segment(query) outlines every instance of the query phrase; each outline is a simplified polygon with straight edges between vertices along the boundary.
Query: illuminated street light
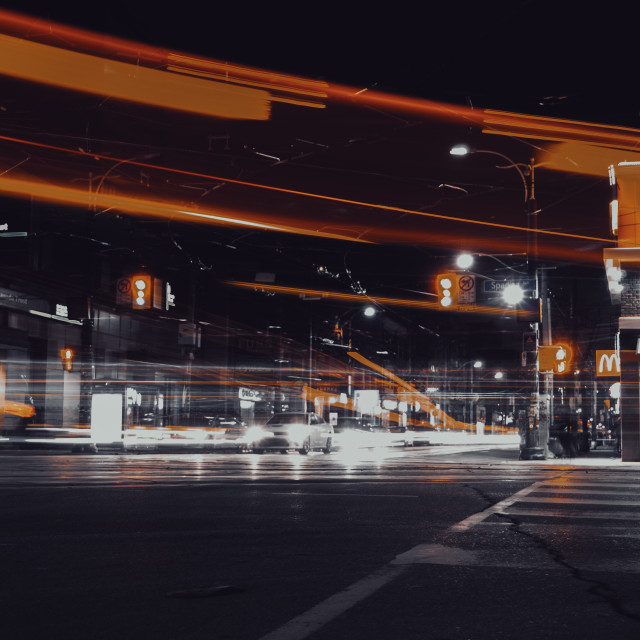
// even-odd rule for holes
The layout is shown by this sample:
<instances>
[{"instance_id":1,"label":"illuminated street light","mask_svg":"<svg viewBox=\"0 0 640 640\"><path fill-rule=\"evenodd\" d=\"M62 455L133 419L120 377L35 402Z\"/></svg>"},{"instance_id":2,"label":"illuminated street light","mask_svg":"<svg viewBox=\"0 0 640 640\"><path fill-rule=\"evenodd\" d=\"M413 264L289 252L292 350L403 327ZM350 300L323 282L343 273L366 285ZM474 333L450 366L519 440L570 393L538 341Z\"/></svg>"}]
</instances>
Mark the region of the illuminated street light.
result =
<instances>
[{"instance_id":1,"label":"illuminated street light","mask_svg":"<svg viewBox=\"0 0 640 640\"><path fill-rule=\"evenodd\" d=\"M534 157L527 163L517 163L501 152L483 149L472 149L465 145L456 145L449 150L451 155L461 157L471 153L489 154L500 158L507 163L496 167L498 169L516 169L523 185L525 209L527 224L527 248L526 255L528 276L535 280L535 297L539 299L538 286L538 215L539 211L536 205L534 171ZM529 367L532 386L529 416L527 420L523 419L519 427L522 436L520 448L520 460L546 459L549 428L548 417L551 412L550 401L546 399L545 418L540 421L540 380L537 367ZM518 292L510 286L503 291L508 304L516 304L523 299L522 291ZM545 398L553 398L553 379L547 376L545 380ZM539 320L531 324L537 338L540 331ZM543 343L550 344L550 326L543 337ZM544 269L541 275L544 279ZM545 291L544 285L541 290Z\"/></svg>"},{"instance_id":2,"label":"illuminated street light","mask_svg":"<svg viewBox=\"0 0 640 640\"><path fill-rule=\"evenodd\" d=\"M450 154L456 156L464 156L471 152L468 146L460 144L461 145L456 145L450 149Z\"/></svg>"},{"instance_id":3,"label":"illuminated street light","mask_svg":"<svg viewBox=\"0 0 640 640\"><path fill-rule=\"evenodd\" d=\"M376 308L370 305L364 308L364 315L368 317L373 317L376 313Z\"/></svg>"},{"instance_id":4,"label":"illuminated street light","mask_svg":"<svg viewBox=\"0 0 640 640\"><path fill-rule=\"evenodd\" d=\"M466 270L470 268L474 262L474 258L472 254L467 253L463 253L458 256L456 260L456 264L458 268Z\"/></svg>"},{"instance_id":5,"label":"illuminated street light","mask_svg":"<svg viewBox=\"0 0 640 640\"><path fill-rule=\"evenodd\" d=\"M511 284L506 286L503 292L503 298L507 304L511 305L515 305L520 303L524 298L524 292L522 288L519 284Z\"/></svg>"},{"instance_id":6,"label":"illuminated street light","mask_svg":"<svg viewBox=\"0 0 640 640\"><path fill-rule=\"evenodd\" d=\"M503 379L504 375L502 371L498 371L494 374L494 378L497 380Z\"/></svg>"}]
</instances>

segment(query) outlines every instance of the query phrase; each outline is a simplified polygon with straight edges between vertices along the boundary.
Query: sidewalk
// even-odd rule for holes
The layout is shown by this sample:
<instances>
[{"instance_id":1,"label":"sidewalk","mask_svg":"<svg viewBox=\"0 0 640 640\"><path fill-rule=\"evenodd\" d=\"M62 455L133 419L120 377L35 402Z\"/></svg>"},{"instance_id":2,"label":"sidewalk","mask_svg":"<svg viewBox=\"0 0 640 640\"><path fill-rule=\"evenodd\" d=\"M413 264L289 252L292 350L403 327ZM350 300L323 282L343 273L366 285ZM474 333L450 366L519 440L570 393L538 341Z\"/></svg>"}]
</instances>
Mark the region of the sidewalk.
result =
<instances>
[{"instance_id":1,"label":"sidewalk","mask_svg":"<svg viewBox=\"0 0 640 640\"><path fill-rule=\"evenodd\" d=\"M505 444L492 446L489 442L477 443L468 442L469 452L461 451L457 446L455 453L446 454L447 445L442 445L443 453L433 457L443 462L451 463L504 464L511 464L529 466L543 465L582 467L603 467L616 469L623 468L634 469L640 471L640 462L623 462L620 457L615 457L611 449L596 449L586 453L582 453L575 457L551 457L545 460L519 460L520 449L519 444Z\"/></svg>"}]
</instances>

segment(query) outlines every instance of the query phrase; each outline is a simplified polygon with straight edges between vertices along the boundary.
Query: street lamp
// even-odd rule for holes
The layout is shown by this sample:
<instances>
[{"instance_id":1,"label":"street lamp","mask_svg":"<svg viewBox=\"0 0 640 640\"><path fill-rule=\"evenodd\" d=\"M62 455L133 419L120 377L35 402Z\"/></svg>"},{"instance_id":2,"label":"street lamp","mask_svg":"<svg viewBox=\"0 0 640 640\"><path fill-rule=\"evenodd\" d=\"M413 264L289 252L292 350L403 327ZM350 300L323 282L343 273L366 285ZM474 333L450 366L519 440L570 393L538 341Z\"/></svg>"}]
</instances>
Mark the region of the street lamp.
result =
<instances>
[{"instance_id":1,"label":"street lamp","mask_svg":"<svg viewBox=\"0 0 640 640\"><path fill-rule=\"evenodd\" d=\"M519 284L513 284L506 286L503 292L503 297L507 304L512 305L517 305L523 300L524 296L524 291Z\"/></svg>"},{"instance_id":2,"label":"street lamp","mask_svg":"<svg viewBox=\"0 0 640 640\"><path fill-rule=\"evenodd\" d=\"M457 267L464 270L469 269L473 265L474 259L473 255L469 253L463 253L457 256L456 263Z\"/></svg>"},{"instance_id":3,"label":"street lamp","mask_svg":"<svg viewBox=\"0 0 640 640\"><path fill-rule=\"evenodd\" d=\"M487 154L497 156L509 164L495 166L499 169L515 169L522 180L524 191L524 201L526 205L527 223L527 262L529 266L529 276L535 276L536 270L535 261L537 257L537 215L538 211L535 205L534 157L527 163L517 163L503 153L492 150L482 149L474 149L462 144L450 148L450 154L457 157L462 157L471 154Z\"/></svg>"},{"instance_id":4,"label":"street lamp","mask_svg":"<svg viewBox=\"0 0 640 640\"><path fill-rule=\"evenodd\" d=\"M527 224L527 248L526 255L528 276L535 280L535 297L539 299L538 276L537 216L538 212L535 199L534 158L528 163L518 163L500 152L484 149L472 149L465 145L456 145L450 149L450 155L460 157L473 153L487 154L499 157L508 164L495 167L499 169L515 169L520 177L524 190L524 199ZM539 372L537 363L526 363L531 374L533 386L530 398L528 416L520 421L521 442L520 449L520 460L546 459L549 430L549 417L551 412L549 391L553 384L545 373L545 415L541 416L540 387ZM535 335L536 346L539 342L539 321L532 324ZM515 301L520 294L514 289L506 292L510 299ZM544 344L550 344L550 331L546 330L543 337Z\"/></svg>"}]
</instances>

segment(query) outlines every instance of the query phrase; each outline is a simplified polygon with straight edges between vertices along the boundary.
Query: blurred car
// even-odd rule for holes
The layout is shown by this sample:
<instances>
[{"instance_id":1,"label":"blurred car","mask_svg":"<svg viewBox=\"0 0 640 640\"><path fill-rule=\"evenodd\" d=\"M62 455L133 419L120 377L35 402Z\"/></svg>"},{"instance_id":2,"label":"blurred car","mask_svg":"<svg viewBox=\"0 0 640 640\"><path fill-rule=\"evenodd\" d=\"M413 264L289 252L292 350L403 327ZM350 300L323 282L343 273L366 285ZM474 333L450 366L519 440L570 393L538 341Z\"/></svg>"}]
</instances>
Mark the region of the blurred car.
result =
<instances>
[{"instance_id":1,"label":"blurred car","mask_svg":"<svg viewBox=\"0 0 640 640\"><path fill-rule=\"evenodd\" d=\"M185 449L232 449L241 451L248 448L247 429L245 423L233 414L205 414L196 413L179 419L173 424L161 426L140 425L127 429L124 434L125 449L169 449L174 448Z\"/></svg>"},{"instance_id":2,"label":"blurred car","mask_svg":"<svg viewBox=\"0 0 640 640\"><path fill-rule=\"evenodd\" d=\"M248 430L244 421L234 415L222 414L224 415L207 416L208 420L207 428L211 430L210 437L213 439L215 448L227 448L243 450L248 446L247 435Z\"/></svg>"},{"instance_id":3,"label":"blurred car","mask_svg":"<svg viewBox=\"0 0 640 640\"><path fill-rule=\"evenodd\" d=\"M274 414L266 423L260 435L253 440L253 451L260 453L266 450L280 450L283 454L292 449L298 450L300 454L305 455L314 450L321 450L325 453L330 453L333 447L334 430L332 425L325 421L323 417L313 412L287 412Z\"/></svg>"},{"instance_id":4,"label":"blurred car","mask_svg":"<svg viewBox=\"0 0 640 640\"><path fill-rule=\"evenodd\" d=\"M338 417L336 426L334 427L335 435L334 442L336 448L343 449L376 447L388 445L389 429L384 425L373 423L367 419L353 416Z\"/></svg>"},{"instance_id":5,"label":"blurred car","mask_svg":"<svg viewBox=\"0 0 640 640\"><path fill-rule=\"evenodd\" d=\"M414 445L415 436L415 432L402 425L392 425L389 430L392 434L390 441L391 446L401 446L408 447Z\"/></svg>"}]
</instances>

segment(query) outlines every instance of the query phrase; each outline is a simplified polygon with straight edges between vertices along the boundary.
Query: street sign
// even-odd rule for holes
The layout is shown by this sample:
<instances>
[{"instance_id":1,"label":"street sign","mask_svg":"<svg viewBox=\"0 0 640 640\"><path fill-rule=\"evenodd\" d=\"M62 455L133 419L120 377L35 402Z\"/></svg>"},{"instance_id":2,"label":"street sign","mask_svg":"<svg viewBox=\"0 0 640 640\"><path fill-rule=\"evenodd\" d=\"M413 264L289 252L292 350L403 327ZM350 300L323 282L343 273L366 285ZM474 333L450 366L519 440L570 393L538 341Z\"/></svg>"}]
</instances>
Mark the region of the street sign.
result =
<instances>
[{"instance_id":1,"label":"street sign","mask_svg":"<svg viewBox=\"0 0 640 640\"><path fill-rule=\"evenodd\" d=\"M468 274L458 275L457 281L458 289L457 299L459 304L473 304L476 300L476 287L475 276Z\"/></svg>"},{"instance_id":2,"label":"street sign","mask_svg":"<svg viewBox=\"0 0 640 640\"><path fill-rule=\"evenodd\" d=\"M501 281L485 280L483 284L483 289L485 293L502 293L507 286L514 285L519 285L524 290L535 290L535 278L523 278L518 280L509 280Z\"/></svg>"}]
</instances>

